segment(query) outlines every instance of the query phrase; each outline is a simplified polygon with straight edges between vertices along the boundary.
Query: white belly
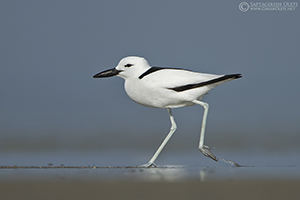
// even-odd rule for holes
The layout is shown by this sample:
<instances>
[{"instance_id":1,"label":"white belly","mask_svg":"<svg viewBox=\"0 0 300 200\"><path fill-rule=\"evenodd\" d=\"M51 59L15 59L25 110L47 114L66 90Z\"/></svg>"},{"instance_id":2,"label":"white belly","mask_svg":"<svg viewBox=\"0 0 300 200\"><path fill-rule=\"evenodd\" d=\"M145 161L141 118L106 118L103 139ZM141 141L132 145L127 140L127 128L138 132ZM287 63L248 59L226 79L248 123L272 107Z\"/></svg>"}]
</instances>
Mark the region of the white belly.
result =
<instances>
[{"instance_id":1,"label":"white belly","mask_svg":"<svg viewBox=\"0 0 300 200\"><path fill-rule=\"evenodd\" d=\"M165 108L174 108L178 107L191 106L195 104L191 102L196 99L200 100L207 92L204 87L201 92L199 88L182 92L177 92L166 88L160 87L154 84L148 84L142 81L137 83L136 81L125 80L125 90L128 96L134 101L140 104L148 107Z\"/></svg>"}]
</instances>

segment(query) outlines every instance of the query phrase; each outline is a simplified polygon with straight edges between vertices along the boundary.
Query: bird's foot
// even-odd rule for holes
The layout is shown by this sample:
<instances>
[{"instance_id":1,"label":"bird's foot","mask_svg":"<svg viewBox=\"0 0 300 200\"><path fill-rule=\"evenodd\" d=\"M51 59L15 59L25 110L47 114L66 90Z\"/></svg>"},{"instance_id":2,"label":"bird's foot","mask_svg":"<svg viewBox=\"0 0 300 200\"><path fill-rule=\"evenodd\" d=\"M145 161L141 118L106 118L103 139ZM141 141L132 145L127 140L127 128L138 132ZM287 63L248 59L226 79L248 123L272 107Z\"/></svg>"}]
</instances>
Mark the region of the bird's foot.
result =
<instances>
[{"instance_id":1,"label":"bird's foot","mask_svg":"<svg viewBox=\"0 0 300 200\"><path fill-rule=\"evenodd\" d=\"M199 149L202 153L203 155L214 160L214 161L218 162L218 160L214 154L209 151L211 148L205 145L201 146L200 145Z\"/></svg>"},{"instance_id":2,"label":"bird's foot","mask_svg":"<svg viewBox=\"0 0 300 200\"><path fill-rule=\"evenodd\" d=\"M235 167L242 167L244 166L240 165L234 161L228 160L226 160L222 158L220 160L226 163L230 164Z\"/></svg>"},{"instance_id":3,"label":"bird's foot","mask_svg":"<svg viewBox=\"0 0 300 200\"><path fill-rule=\"evenodd\" d=\"M149 168L153 167L156 168L157 166L156 167L155 163L148 162L148 163L141 165L140 165L137 167L144 168Z\"/></svg>"}]
</instances>

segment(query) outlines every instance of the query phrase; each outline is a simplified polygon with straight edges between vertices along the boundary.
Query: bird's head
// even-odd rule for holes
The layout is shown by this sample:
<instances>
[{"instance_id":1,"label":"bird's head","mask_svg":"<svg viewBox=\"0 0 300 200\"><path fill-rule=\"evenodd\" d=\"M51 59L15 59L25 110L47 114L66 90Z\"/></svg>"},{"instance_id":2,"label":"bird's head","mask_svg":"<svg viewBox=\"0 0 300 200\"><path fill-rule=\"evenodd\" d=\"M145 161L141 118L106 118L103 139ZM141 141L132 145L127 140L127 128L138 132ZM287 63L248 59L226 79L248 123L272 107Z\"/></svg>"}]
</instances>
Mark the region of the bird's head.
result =
<instances>
[{"instance_id":1,"label":"bird's head","mask_svg":"<svg viewBox=\"0 0 300 200\"><path fill-rule=\"evenodd\" d=\"M137 78L143 73L150 68L150 67L146 59L141 57L134 56L130 56L122 59L115 68L109 69L99 73L93 76L95 78L102 78L106 77L119 76L125 79L136 78Z\"/></svg>"}]
</instances>

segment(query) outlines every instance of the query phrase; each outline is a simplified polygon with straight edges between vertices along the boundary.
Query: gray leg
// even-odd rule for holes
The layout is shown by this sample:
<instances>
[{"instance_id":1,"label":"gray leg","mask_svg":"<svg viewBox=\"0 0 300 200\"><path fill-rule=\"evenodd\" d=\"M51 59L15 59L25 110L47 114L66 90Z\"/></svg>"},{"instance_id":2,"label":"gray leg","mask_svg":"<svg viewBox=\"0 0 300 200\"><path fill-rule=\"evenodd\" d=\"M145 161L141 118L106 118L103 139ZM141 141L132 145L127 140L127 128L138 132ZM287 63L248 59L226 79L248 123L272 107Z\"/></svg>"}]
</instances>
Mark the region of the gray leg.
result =
<instances>
[{"instance_id":1,"label":"gray leg","mask_svg":"<svg viewBox=\"0 0 300 200\"><path fill-rule=\"evenodd\" d=\"M138 167L148 167L155 166L154 161L155 163L156 158L158 157L160 153L171 137L176 130L177 129L177 125L176 124L170 108L167 108L170 118L171 123L171 127L169 132L168 134L158 149L153 156L149 161L149 162Z\"/></svg>"},{"instance_id":2,"label":"gray leg","mask_svg":"<svg viewBox=\"0 0 300 200\"><path fill-rule=\"evenodd\" d=\"M204 141L205 131L206 123L208 112L209 105L207 103L199 101L200 100L194 100L193 103L200 105L204 108L204 111L202 123L200 135L199 148L199 149L204 155L205 156L210 158L216 161L218 161L218 160L215 155L210 152L210 147L204 145Z\"/></svg>"}]
</instances>

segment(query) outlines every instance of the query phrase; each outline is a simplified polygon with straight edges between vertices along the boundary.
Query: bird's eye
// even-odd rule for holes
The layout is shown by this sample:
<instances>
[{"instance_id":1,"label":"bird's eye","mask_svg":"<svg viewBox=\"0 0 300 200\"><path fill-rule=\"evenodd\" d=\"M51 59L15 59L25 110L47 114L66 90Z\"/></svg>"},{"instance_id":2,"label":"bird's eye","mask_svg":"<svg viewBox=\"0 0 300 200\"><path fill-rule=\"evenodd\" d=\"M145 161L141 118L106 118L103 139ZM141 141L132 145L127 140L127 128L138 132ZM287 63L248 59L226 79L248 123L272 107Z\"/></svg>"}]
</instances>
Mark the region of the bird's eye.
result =
<instances>
[{"instance_id":1,"label":"bird's eye","mask_svg":"<svg viewBox=\"0 0 300 200\"><path fill-rule=\"evenodd\" d=\"M133 66L133 64L126 64L125 67L129 67Z\"/></svg>"}]
</instances>

